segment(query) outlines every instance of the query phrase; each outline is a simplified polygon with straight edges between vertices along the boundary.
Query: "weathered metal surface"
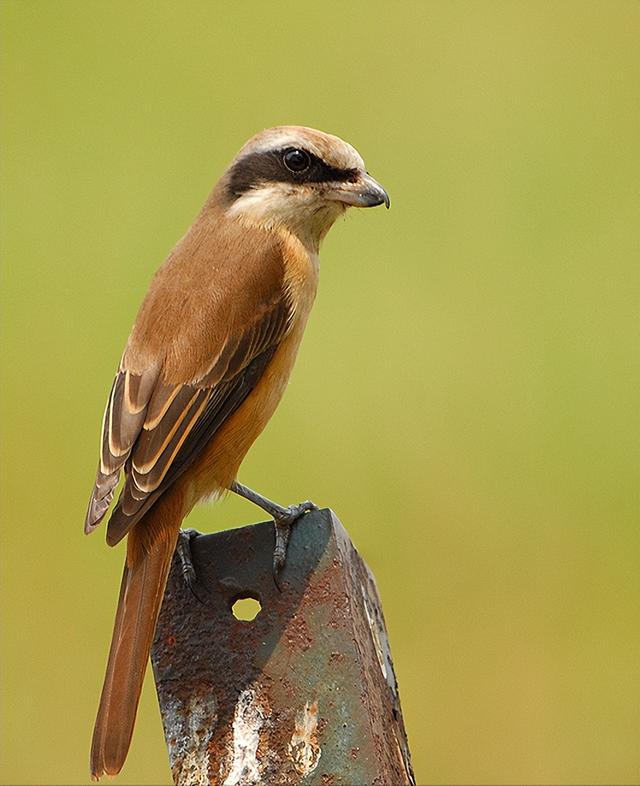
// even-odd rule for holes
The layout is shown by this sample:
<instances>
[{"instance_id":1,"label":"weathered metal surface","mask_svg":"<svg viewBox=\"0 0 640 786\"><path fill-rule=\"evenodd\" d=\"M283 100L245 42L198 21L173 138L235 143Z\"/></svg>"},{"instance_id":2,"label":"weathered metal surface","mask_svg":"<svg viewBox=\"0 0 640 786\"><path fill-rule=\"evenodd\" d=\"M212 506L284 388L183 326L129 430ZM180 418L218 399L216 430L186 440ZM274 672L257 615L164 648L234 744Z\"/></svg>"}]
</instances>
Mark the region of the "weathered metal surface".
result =
<instances>
[{"instance_id":1,"label":"weathered metal surface","mask_svg":"<svg viewBox=\"0 0 640 786\"><path fill-rule=\"evenodd\" d=\"M382 612L373 576L353 546L342 525L328 509L308 514L294 527L279 592L272 578L273 524L267 523L200 537L191 542L198 581L196 598L185 585L179 565L174 561L158 625L152 660L174 780L180 786L291 786L355 786L360 783L393 786L414 783L397 688ZM261 602L261 611L252 622L236 620L231 610L234 601L249 596Z\"/></svg>"}]
</instances>

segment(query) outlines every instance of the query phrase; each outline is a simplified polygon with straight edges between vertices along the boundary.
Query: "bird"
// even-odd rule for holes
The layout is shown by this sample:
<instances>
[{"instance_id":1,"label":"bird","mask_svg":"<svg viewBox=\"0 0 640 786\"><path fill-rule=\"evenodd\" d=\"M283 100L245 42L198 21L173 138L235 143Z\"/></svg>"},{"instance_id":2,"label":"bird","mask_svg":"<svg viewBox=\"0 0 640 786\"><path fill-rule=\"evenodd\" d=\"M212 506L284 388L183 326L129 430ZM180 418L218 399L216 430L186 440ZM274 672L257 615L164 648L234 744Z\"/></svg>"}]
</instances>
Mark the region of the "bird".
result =
<instances>
[{"instance_id":1,"label":"bird","mask_svg":"<svg viewBox=\"0 0 640 786\"><path fill-rule=\"evenodd\" d=\"M339 137L303 126L279 126L258 132L242 147L218 181L195 220L155 274L135 320L111 388L103 418L98 467L83 530L91 534L111 510L105 534L109 547L127 537L126 556L110 650L91 746L90 770L93 780L120 772L129 749L143 680L173 555L183 536L182 521L196 504L234 491L268 511L275 523L274 576L284 565L289 531L295 521L315 506L309 501L285 508L241 484L236 478L243 458L273 414L287 385L318 286L320 244L333 223L350 207L390 206L387 192L367 171L358 151ZM124 478L116 504L111 506L122 474Z\"/></svg>"}]
</instances>

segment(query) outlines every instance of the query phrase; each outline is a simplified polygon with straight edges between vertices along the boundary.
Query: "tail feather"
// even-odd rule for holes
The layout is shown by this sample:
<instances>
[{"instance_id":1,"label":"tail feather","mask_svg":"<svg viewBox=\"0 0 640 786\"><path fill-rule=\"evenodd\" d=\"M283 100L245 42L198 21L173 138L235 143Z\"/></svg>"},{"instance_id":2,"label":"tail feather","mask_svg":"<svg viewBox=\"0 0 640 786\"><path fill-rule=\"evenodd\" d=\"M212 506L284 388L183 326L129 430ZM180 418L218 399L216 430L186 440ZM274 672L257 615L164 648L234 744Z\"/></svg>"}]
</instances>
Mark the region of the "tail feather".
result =
<instances>
[{"instance_id":1,"label":"tail feather","mask_svg":"<svg viewBox=\"0 0 640 786\"><path fill-rule=\"evenodd\" d=\"M103 774L114 775L120 771L128 752L148 658L162 601L181 520L181 512L172 500L162 497L128 535L127 553L106 673L93 735L90 764L92 777L98 780Z\"/></svg>"}]
</instances>

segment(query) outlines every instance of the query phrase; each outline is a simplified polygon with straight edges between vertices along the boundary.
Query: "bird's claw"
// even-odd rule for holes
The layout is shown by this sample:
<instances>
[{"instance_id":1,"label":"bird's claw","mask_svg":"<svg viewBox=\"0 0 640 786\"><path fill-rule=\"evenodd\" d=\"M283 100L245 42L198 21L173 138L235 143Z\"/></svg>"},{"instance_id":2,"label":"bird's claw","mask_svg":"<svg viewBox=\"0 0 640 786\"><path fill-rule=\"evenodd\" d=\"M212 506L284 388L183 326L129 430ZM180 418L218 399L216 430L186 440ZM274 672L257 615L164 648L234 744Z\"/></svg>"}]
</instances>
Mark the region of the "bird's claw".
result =
<instances>
[{"instance_id":1,"label":"bird's claw","mask_svg":"<svg viewBox=\"0 0 640 786\"><path fill-rule=\"evenodd\" d=\"M195 594L194 589L197 582L197 576L193 561L191 547L191 541L201 534L194 529L179 530L177 545L176 543L176 550L180 563L183 579L188 589Z\"/></svg>"},{"instance_id":2,"label":"bird's claw","mask_svg":"<svg viewBox=\"0 0 640 786\"><path fill-rule=\"evenodd\" d=\"M285 508L279 513L274 516L275 536L275 543L273 555L273 578L277 588L281 591L281 585L279 579L279 575L285 565L287 550L291 529L297 520L307 513L319 508L312 502L308 500L307 501Z\"/></svg>"}]
</instances>

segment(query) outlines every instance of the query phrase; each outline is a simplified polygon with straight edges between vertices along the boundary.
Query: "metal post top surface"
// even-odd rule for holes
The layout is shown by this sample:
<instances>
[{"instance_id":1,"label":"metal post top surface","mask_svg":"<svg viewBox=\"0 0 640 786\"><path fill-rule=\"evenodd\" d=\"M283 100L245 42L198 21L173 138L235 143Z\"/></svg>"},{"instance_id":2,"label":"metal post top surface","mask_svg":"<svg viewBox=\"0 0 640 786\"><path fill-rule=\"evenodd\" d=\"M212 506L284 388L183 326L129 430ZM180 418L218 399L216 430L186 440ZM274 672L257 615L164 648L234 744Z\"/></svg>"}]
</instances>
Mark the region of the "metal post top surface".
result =
<instances>
[{"instance_id":1,"label":"metal post top surface","mask_svg":"<svg viewBox=\"0 0 640 786\"><path fill-rule=\"evenodd\" d=\"M413 783L410 760L382 610L373 577L353 546L343 526L329 509L308 513L293 529L279 591L272 577L273 522L197 537L191 544L198 581L194 596L184 583L178 563L173 564L156 634L152 660L175 784L233 786L305 784L323 786ZM235 600L250 597L260 602L261 610L253 621L235 619L232 609Z\"/></svg>"}]
</instances>

